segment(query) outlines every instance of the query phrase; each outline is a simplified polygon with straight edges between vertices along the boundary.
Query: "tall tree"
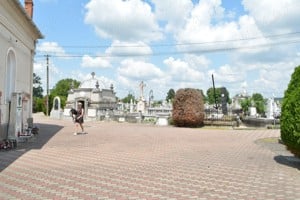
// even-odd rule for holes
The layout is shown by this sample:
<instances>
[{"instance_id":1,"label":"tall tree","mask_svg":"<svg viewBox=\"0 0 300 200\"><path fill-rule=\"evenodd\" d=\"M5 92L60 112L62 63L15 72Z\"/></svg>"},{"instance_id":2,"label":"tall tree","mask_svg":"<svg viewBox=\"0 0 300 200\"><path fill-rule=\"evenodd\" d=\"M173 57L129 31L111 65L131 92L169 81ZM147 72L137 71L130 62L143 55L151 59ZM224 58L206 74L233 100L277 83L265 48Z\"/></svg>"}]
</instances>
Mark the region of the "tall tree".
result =
<instances>
[{"instance_id":1,"label":"tall tree","mask_svg":"<svg viewBox=\"0 0 300 200\"><path fill-rule=\"evenodd\" d=\"M39 76L34 73L33 74L33 97L35 97L42 98L43 96L43 89L41 85L42 85L41 80L41 78Z\"/></svg>"},{"instance_id":2,"label":"tall tree","mask_svg":"<svg viewBox=\"0 0 300 200\"><path fill-rule=\"evenodd\" d=\"M67 79L63 79L57 82L56 84L51 91L51 93L49 99L49 110L52 106L53 100L55 96L59 96L61 100L61 104L62 108L66 105L65 104L68 94L68 91L72 88L70 87L78 88L80 84L80 82L76 80L68 78Z\"/></svg>"},{"instance_id":3,"label":"tall tree","mask_svg":"<svg viewBox=\"0 0 300 200\"><path fill-rule=\"evenodd\" d=\"M291 152L293 152L296 156L300 157L300 105L299 101L300 97L300 66L296 67L292 75L286 91L285 92L283 101L282 106L281 116L280 119L281 139Z\"/></svg>"},{"instance_id":4,"label":"tall tree","mask_svg":"<svg viewBox=\"0 0 300 200\"><path fill-rule=\"evenodd\" d=\"M231 101L229 97L229 93L227 89L225 87L221 87L219 88L215 88L215 91L214 88L210 88L208 89L206 95L207 93L207 100L210 105L217 104L221 104L221 101L222 95L224 95L226 99L224 100L228 103L231 103ZM223 92L224 94L222 94Z\"/></svg>"},{"instance_id":5,"label":"tall tree","mask_svg":"<svg viewBox=\"0 0 300 200\"><path fill-rule=\"evenodd\" d=\"M252 100L254 108L255 107L256 107L257 113L261 114L265 113L265 102L263 96L259 93L254 93L252 96L251 100Z\"/></svg>"},{"instance_id":6,"label":"tall tree","mask_svg":"<svg viewBox=\"0 0 300 200\"><path fill-rule=\"evenodd\" d=\"M51 91L51 94L56 95L54 96L66 97L68 96L68 92L71 88L73 84L74 89L75 88L78 88L80 84L80 82L79 81L68 78L67 79L63 79L57 82L56 84Z\"/></svg>"},{"instance_id":7,"label":"tall tree","mask_svg":"<svg viewBox=\"0 0 300 200\"><path fill-rule=\"evenodd\" d=\"M240 104L244 113L244 114L248 114L249 110L249 108L251 105L251 98L248 98L241 100Z\"/></svg>"},{"instance_id":8,"label":"tall tree","mask_svg":"<svg viewBox=\"0 0 300 200\"><path fill-rule=\"evenodd\" d=\"M174 89L169 89L169 90L166 97L166 101L171 101L172 102L173 101L175 96L175 92Z\"/></svg>"},{"instance_id":9,"label":"tall tree","mask_svg":"<svg viewBox=\"0 0 300 200\"><path fill-rule=\"evenodd\" d=\"M33 74L33 89L32 93L33 97L33 105L32 110L35 114L37 112L41 112L43 111L45 107L43 99L43 90L42 86L41 79L39 76L34 73Z\"/></svg>"}]
</instances>

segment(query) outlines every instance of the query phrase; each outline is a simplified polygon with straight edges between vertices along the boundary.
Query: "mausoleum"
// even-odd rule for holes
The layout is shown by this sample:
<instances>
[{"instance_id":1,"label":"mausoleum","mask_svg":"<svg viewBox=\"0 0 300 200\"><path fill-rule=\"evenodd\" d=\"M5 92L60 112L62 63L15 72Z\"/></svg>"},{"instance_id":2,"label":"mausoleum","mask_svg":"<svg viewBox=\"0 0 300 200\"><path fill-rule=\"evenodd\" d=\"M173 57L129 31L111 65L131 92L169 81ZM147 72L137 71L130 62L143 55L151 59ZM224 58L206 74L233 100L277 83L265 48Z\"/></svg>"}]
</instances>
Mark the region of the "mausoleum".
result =
<instances>
[{"instance_id":1,"label":"mausoleum","mask_svg":"<svg viewBox=\"0 0 300 200\"><path fill-rule=\"evenodd\" d=\"M66 105L64 111L64 117L70 117L69 113L71 108L75 108L76 109L79 102L83 105L85 113L85 119L95 120L103 118L117 109L117 99L115 94L113 85L111 83L110 88L105 88L104 84L99 80L95 78L95 73L93 72L91 78L82 82L79 87L75 89L72 86L68 94Z\"/></svg>"}]
</instances>

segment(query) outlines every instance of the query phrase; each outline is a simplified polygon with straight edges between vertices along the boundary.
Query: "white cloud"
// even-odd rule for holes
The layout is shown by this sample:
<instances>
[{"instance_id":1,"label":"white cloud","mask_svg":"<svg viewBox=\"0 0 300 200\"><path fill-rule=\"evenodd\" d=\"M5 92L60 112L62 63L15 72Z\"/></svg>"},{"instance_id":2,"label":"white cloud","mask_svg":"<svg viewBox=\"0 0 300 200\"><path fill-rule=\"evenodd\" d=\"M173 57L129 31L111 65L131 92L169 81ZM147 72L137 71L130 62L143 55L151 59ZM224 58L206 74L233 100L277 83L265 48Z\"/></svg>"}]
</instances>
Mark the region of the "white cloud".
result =
<instances>
[{"instance_id":1,"label":"white cloud","mask_svg":"<svg viewBox=\"0 0 300 200\"><path fill-rule=\"evenodd\" d=\"M100 57L92 57L88 55L84 55L82 58L81 66L84 67L101 68L106 68L111 67L111 65L108 59Z\"/></svg>"},{"instance_id":2,"label":"white cloud","mask_svg":"<svg viewBox=\"0 0 300 200\"><path fill-rule=\"evenodd\" d=\"M245 78L245 72L236 68L229 66L231 65L226 64L221 66L218 69L214 70L209 70L207 74L211 76L213 74L215 79L219 81L217 82L222 85L220 86L223 86L230 83L234 83L243 81Z\"/></svg>"},{"instance_id":3,"label":"white cloud","mask_svg":"<svg viewBox=\"0 0 300 200\"><path fill-rule=\"evenodd\" d=\"M264 0L243 0L242 3L246 11L248 11L250 15L254 18L260 28L265 31L269 31L275 33L284 33L292 31L298 30L298 20L300 17L300 0L286 0L282 1Z\"/></svg>"},{"instance_id":4,"label":"white cloud","mask_svg":"<svg viewBox=\"0 0 300 200\"><path fill-rule=\"evenodd\" d=\"M127 55L136 56L150 56L152 53L151 47L145 43L140 41L138 42L122 42L117 40L112 43L112 45L106 51L105 50L106 54L113 56L129 56Z\"/></svg>"},{"instance_id":5,"label":"white cloud","mask_svg":"<svg viewBox=\"0 0 300 200\"><path fill-rule=\"evenodd\" d=\"M275 1L271 0L241 0L245 10L225 10L221 0L202 0L198 1L182 0L88 0L85 9L85 23L93 27L104 44L111 44L102 54L107 57L93 57L85 54L79 62L80 66L94 68L95 73L103 72L103 68L112 67L104 72L109 77L106 81L109 85L113 80L117 83L116 88L126 91L130 90L137 91L139 82L143 80L147 85L146 90L153 89L155 94L161 93L163 97L170 88L177 89L187 87L193 87L201 89L206 89L212 86L211 74L214 74L217 86L224 86L228 88L232 96L244 90L268 94L274 90L284 91L294 67L300 64L299 44L288 45L284 43L289 37L275 38L267 36L278 34L299 31L300 1L294 0ZM55 42L45 42L38 45L37 50L39 54L59 55L68 56L64 48ZM49 82L57 80L61 77L73 72L66 72L68 66L77 66L76 59L70 59L74 62L69 65L64 64L53 66ZM78 80L84 80L85 69L74 73L74 78ZM34 63L35 70L44 73L45 63ZM281 46L269 45L258 48L256 47L278 41L283 42ZM158 51L167 53L175 51L176 55L157 55ZM49 59L56 62L61 58ZM63 76L58 70L65 70ZM241 48L232 51L231 48ZM166 39L158 43L159 39Z\"/></svg>"},{"instance_id":6,"label":"white cloud","mask_svg":"<svg viewBox=\"0 0 300 200\"><path fill-rule=\"evenodd\" d=\"M185 56L184 54L184 59L188 64L190 67L196 70L202 70L208 68L211 63L211 60L207 59L205 56L201 55L200 56L191 54L186 54Z\"/></svg>"},{"instance_id":7,"label":"white cloud","mask_svg":"<svg viewBox=\"0 0 300 200\"><path fill-rule=\"evenodd\" d=\"M176 36L177 41L182 42L192 43L199 42L208 42L224 40L228 39L228 33L229 31L232 38L236 33L233 31L237 29L235 23L228 23L221 25L223 26L218 25L214 27L212 25L212 21L214 17L218 18L222 17L223 9L221 6L221 0L213 1L204 0L199 2L194 8L191 13L191 15L187 22L185 26Z\"/></svg>"},{"instance_id":8,"label":"white cloud","mask_svg":"<svg viewBox=\"0 0 300 200\"><path fill-rule=\"evenodd\" d=\"M138 61L131 59L127 59L123 61L122 60L121 65L118 70L118 74L121 76L128 77L126 78L137 80L147 80L155 78L162 77L163 76L163 72L157 67L153 64L151 63L147 63L142 61Z\"/></svg>"},{"instance_id":9,"label":"white cloud","mask_svg":"<svg viewBox=\"0 0 300 200\"><path fill-rule=\"evenodd\" d=\"M48 72L49 84L49 89L53 88L58 81L64 78L64 75L59 69L52 61L50 58L48 65L49 73ZM44 90L44 94L46 94L47 80L47 66L46 61L41 61L43 62L35 62L34 65L34 73L41 78L41 80L42 86Z\"/></svg>"},{"instance_id":10,"label":"white cloud","mask_svg":"<svg viewBox=\"0 0 300 200\"><path fill-rule=\"evenodd\" d=\"M175 38L178 43L187 45L179 45L178 51L195 53L216 52L223 51L216 56L217 60L210 59L208 63L203 65L202 69L191 67L198 65L192 63L191 59L178 60L165 60L164 62L172 67L170 71L174 73L177 71L181 76L173 76L173 80L184 79L189 75L189 69L205 70L206 77L214 73L218 86L226 86L233 92L241 92L244 88L253 91L257 90L267 95L275 88L280 91L284 91L291 74L290 69L298 65L299 61L297 54L299 46L296 44L286 45L286 41L297 38L294 36L277 38L279 37L268 37L280 33L287 33L293 31L297 31L297 23L300 16L300 2L297 3L293 0L283 2L263 1L256 1L244 0L243 4L248 13L229 19L227 13L231 13L223 8L220 0L211 1L203 0L195 5L185 25L176 33ZM280 41L283 45L274 45ZM203 84L209 85L207 81ZM267 70L265 72L260 70Z\"/></svg>"},{"instance_id":11,"label":"white cloud","mask_svg":"<svg viewBox=\"0 0 300 200\"><path fill-rule=\"evenodd\" d=\"M142 1L138 0L123 1L119 0L91 0L86 6L87 12L85 18L85 22L93 26L100 37L106 38L114 40L127 41L152 41L157 40L162 38L162 35L159 26L155 20L155 17L151 10L150 5Z\"/></svg>"},{"instance_id":12,"label":"white cloud","mask_svg":"<svg viewBox=\"0 0 300 200\"><path fill-rule=\"evenodd\" d=\"M68 56L65 51L63 47L59 46L60 45L56 42L42 42L41 44L37 46L37 50L40 54L42 53L46 55L46 54L53 55L57 56L66 57Z\"/></svg>"},{"instance_id":13,"label":"white cloud","mask_svg":"<svg viewBox=\"0 0 300 200\"><path fill-rule=\"evenodd\" d=\"M254 91L258 91L266 94L270 97L274 94L278 96L279 94L280 96L280 91L282 92L286 90L292 73L293 73L295 67L297 66L295 62L291 61L292 62L280 62L272 64L267 65L269 64L262 65L262 68L258 70L257 68L256 72L257 70L257 78L253 80L252 85ZM299 58L297 63L299 63L300 62Z\"/></svg>"},{"instance_id":14,"label":"white cloud","mask_svg":"<svg viewBox=\"0 0 300 200\"><path fill-rule=\"evenodd\" d=\"M238 21L227 21L224 12L225 12L221 5L221 1L217 0L213 1L207 1L205 0L196 5L191 14L191 15L183 29L178 32L175 37L179 43L188 44L186 45L180 45L180 51L189 52L206 52L223 51L235 49L248 53L254 53L262 51L266 51L266 48L253 48L259 46L264 45L269 41L264 38L263 34L257 26L255 20L251 16L245 15L241 16Z\"/></svg>"},{"instance_id":15,"label":"white cloud","mask_svg":"<svg viewBox=\"0 0 300 200\"><path fill-rule=\"evenodd\" d=\"M139 83L143 80L146 84L145 91L145 95L147 95L151 89L157 94L160 91L164 91L164 86L167 85L168 76L166 76L162 70L153 64L145 62L140 60L127 59L122 61L120 66L117 71L117 75L118 85L122 87L117 88L120 93L125 97L128 93L132 93L135 97L139 98ZM159 99L161 97L155 96Z\"/></svg>"},{"instance_id":16,"label":"white cloud","mask_svg":"<svg viewBox=\"0 0 300 200\"><path fill-rule=\"evenodd\" d=\"M34 68L34 72L38 73L37 72L45 71L45 65L44 65L41 63L39 63L35 62L33 66Z\"/></svg>"},{"instance_id":17,"label":"white cloud","mask_svg":"<svg viewBox=\"0 0 300 200\"><path fill-rule=\"evenodd\" d=\"M152 0L152 1L155 5L155 13L158 19L165 21L167 21L167 23L165 27L166 31L175 31L182 26L187 19L193 7L193 4L191 0Z\"/></svg>"},{"instance_id":18,"label":"white cloud","mask_svg":"<svg viewBox=\"0 0 300 200\"><path fill-rule=\"evenodd\" d=\"M164 60L164 64L168 66L169 70L168 69L168 74L172 76L173 81L195 82L198 82L204 80L204 74L201 72L197 70L190 67L187 62L183 61L179 59L176 60L172 57L167 58L169 59Z\"/></svg>"}]
</instances>

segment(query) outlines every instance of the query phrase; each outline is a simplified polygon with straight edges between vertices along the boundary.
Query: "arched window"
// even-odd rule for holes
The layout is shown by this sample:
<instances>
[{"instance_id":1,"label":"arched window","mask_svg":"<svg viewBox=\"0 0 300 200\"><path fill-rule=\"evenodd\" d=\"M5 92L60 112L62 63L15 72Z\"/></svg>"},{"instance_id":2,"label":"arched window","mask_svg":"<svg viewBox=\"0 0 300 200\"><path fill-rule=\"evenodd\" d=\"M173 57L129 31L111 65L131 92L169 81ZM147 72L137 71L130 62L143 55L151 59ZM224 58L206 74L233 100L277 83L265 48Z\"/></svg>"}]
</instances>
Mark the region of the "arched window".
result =
<instances>
[{"instance_id":1,"label":"arched window","mask_svg":"<svg viewBox=\"0 0 300 200\"><path fill-rule=\"evenodd\" d=\"M14 93L15 91L15 86L16 68L16 59L14 51L10 49L8 52L6 62L6 74L5 79L6 77L5 84L5 99L6 103L10 101L11 101L13 91Z\"/></svg>"}]
</instances>

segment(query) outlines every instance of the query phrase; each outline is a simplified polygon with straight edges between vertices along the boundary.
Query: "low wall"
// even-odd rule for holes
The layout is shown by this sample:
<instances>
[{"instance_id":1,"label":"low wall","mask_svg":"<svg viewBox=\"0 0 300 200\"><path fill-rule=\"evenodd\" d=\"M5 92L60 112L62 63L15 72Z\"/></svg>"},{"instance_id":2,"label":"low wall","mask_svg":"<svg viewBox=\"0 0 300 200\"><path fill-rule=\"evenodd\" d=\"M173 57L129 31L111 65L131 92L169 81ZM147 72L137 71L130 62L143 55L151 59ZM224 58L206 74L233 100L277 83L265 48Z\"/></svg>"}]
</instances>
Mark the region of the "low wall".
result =
<instances>
[{"instance_id":1,"label":"low wall","mask_svg":"<svg viewBox=\"0 0 300 200\"><path fill-rule=\"evenodd\" d=\"M242 119L242 121L246 126L253 127L267 127L269 125L276 125L280 124L280 123L279 119L275 119L259 118L253 118L250 117Z\"/></svg>"},{"instance_id":2,"label":"low wall","mask_svg":"<svg viewBox=\"0 0 300 200\"><path fill-rule=\"evenodd\" d=\"M142 120L140 116L138 115L140 114L129 114L121 115L121 114L119 115L117 114L109 117L114 121L122 122L137 123L141 121Z\"/></svg>"}]
</instances>

